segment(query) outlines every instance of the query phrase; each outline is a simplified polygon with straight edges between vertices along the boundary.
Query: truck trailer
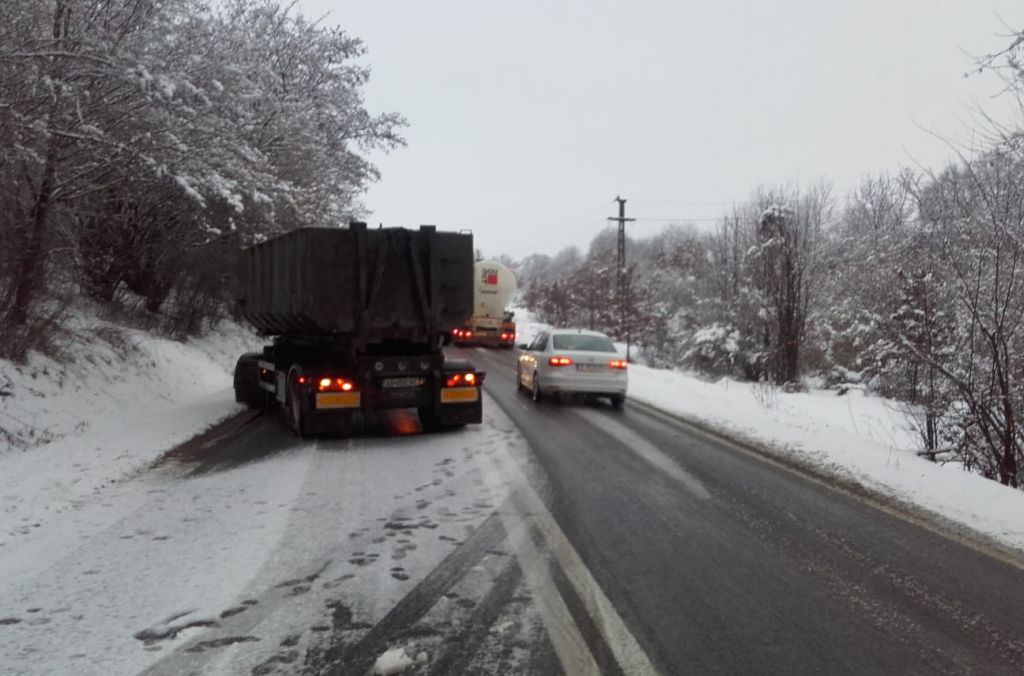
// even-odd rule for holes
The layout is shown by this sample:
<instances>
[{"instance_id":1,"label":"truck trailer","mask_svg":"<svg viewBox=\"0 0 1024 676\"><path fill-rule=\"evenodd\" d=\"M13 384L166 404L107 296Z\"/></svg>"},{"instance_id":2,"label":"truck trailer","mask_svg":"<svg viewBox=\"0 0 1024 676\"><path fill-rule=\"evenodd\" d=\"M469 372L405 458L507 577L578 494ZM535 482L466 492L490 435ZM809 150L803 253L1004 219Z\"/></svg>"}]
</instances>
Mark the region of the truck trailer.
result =
<instances>
[{"instance_id":1,"label":"truck trailer","mask_svg":"<svg viewBox=\"0 0 1024 676\"><path fill-rule=\"evenodd\" d=\"M364 223L353 223L347 228L305 228L289 232L241 251L238 275L238 304L241 315L272 341L261 352L242 355L235 366L234 381L236 400L256 409L282 408L289 425L300 437L325 432L352 433L362 426L365 413L380 409L416 408L424 430L455 427L482 421L481 385L485 376L466 361L445 359L443 345L453 330L463 325L473 313L473 234L437 231L432 225L414 230L399 228L368 229Z\"/></svg>"},{"instance_id":2,"label":"truck trailer","mask_svg":"<svg viewBox=\"0 0 1024 676\"><path fill-rule=\"evenodd\" d=\"M454 331L452 335L454 343L461 345L478 345L492 347L512 348L515 344L516 326L513 320L514 315L507 307L516 290L516 281L512 272L505 266L495 261L486 260L475 262L473 287L474 291L473 312L466 324Z\"/></svg>"}]
</instances>

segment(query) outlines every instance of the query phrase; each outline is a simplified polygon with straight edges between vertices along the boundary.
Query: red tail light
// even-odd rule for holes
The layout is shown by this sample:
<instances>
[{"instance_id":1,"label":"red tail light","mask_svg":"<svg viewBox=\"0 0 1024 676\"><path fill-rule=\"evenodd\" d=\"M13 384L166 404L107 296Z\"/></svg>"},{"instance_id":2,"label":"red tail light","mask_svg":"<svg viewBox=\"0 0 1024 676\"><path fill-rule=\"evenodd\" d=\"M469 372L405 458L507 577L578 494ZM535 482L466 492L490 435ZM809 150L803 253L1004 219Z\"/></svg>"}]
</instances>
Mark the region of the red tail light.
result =
<instances>
[{"instance_id":1,"label":"red tail light","mask_svg":"<svg viewBox=\"0 0 1024 676\"><path fill-rule=\"evenodd\" d=\"M628 362L624 360L612 360L609 362L609 366L614 369L627 369L628 365Z\"/></svg>"},{"instance_id":2,"label":"red tail light","mask_svg":"<svg viewBox=\"0 0 1024 676\"><path fill-rule=\"evenodd\" d=\"M476 372L467 372L465 373L457 373L451 374L446 378L446 387L473 386L478 385L482 379Z\"/></svg>"},{"instance_id":3,"label":"red tail light","mask_svg":"<svg viewBox=\"0 0 1024 676\"><path fill-rule=\"evenodd\" d=\"M549 365L554 366L566 366L571 365L574 363L572 359L568 357L564 356L553 356L549 358Z\"/></svg>"},{"instance_id":4,"label":"red tail light","mask_svg":"<svg viewBox=\"0 0 1024 676\"><path fill-rule=\"evenodd\" d=\"M317 380L317 388L319 392L334 391L340 391L349 392L355 390L355 385L351 382L339 377L334 378L325 376Z\"/></svg>"}]
</instances>

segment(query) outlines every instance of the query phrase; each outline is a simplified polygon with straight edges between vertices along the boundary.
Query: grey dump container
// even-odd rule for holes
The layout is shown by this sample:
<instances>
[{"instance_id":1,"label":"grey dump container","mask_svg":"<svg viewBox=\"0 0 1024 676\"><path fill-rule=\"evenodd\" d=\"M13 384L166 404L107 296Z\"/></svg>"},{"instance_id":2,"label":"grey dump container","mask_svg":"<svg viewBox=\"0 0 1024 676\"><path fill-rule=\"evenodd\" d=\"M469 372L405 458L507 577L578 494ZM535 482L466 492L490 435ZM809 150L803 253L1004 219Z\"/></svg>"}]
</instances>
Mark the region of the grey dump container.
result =
<instances>
[{"instance_id":1,"label":"grey dump container","mask_svg":"<svg viewBox=\"0 0 1024 676\"><path fill-rule=\"evenodd\" d=\"M441 331L449 331L462 325L473 312L473 251L472 234L436 231L432 226L413 230L400 228L370 229L358 223L349 228L307 228L289 232L242 251L239 274L239 301L242 315L265 335L348 335L367 343L388 339L430 341Z\"/></svg>"}]
</instances>

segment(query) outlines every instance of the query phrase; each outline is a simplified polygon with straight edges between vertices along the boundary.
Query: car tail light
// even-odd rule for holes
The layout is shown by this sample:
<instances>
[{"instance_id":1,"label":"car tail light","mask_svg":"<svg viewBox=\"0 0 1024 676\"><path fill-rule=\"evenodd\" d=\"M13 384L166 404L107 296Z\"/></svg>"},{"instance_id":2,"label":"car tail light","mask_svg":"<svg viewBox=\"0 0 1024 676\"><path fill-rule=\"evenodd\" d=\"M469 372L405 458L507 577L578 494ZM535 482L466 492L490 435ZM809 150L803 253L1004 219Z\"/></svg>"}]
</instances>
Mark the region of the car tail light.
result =
<instances>
[{"instance_id":1,"label":"car tail light","mask_svg":"<svg viewBox=\"0 0 1024 676\"><path fill-rule=\"evenodd\" d=\"M628 362L624 360L611 360L608 365L613 369L627 369L628 365Z\"/></svg>"},{"instance_id":2,"label":"car tail light","mask_svg":"<svg viewBox=\"0 0 1024 676\"><path fill-rule=\"evenodd\" d=\"M475 386L481 383L482 379L482 375L474 372L467 372L463 373L459 373L449 374L446 379L446 387Z\"/></svg>"},{"instance_id":3,"label":"car tail light","mask_svg":"<svg viewBox=\"0 0 1024 676\"><path fill-rule=\"evenodd\" d=\"M549 358L549 365L554 366L568 366L573 364L573 360L571 358L564 356L553 356Z\"/></svg>"}]
</instances>

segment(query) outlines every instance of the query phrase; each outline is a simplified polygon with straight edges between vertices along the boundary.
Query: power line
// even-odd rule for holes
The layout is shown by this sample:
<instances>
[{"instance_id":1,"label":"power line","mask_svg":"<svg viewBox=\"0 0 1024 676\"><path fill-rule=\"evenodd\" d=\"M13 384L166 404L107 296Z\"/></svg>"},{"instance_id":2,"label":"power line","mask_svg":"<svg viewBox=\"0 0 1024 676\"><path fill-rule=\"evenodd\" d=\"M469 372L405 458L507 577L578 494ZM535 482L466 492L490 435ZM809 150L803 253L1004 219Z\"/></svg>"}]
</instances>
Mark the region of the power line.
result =
<instances>
[{"instance_id":1,"label":"power line","mask_svg":"<svg viewBox=\"0 0 1024 676\"><path fill-rule=\"evenodd\" d=\"M723 200L721 201L665 200L641 200L633 199L632 202L636 204L667 204L691 206L731 206L740 202Z\"/></svg>"},{"instance_id":2,"label":"power line","mask_svg":"<svg viewBox=\"0 0 1024 676\"><path fill-rule=\"evenodd\" d=\"M717 217L684 217L662 218L658 218L638 217L632 220L640 222L676 222L680 223L691 222L714 222L723 220L725 217L719 216Z\"/></svg>"}]
</instances>

